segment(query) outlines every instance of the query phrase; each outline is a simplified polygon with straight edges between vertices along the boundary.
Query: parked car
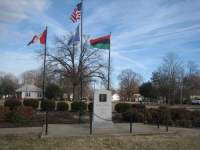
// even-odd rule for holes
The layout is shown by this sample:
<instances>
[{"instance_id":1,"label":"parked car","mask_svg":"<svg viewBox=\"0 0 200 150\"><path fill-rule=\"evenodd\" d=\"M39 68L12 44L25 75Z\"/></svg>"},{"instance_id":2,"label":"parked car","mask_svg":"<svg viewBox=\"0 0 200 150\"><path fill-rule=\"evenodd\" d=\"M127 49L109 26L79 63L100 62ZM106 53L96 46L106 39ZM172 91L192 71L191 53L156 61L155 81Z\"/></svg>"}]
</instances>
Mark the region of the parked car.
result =
<instances>
[{"instance_id":1,"label":"parked car","mask_svg":"<svg viewBox=\"0 0 200 150\"><path fill-rule=\"evenodd\" d=\"M199 99L196 99L192 100L192 105L200 105L200 100Z\"/></svg>"}]
</instances>

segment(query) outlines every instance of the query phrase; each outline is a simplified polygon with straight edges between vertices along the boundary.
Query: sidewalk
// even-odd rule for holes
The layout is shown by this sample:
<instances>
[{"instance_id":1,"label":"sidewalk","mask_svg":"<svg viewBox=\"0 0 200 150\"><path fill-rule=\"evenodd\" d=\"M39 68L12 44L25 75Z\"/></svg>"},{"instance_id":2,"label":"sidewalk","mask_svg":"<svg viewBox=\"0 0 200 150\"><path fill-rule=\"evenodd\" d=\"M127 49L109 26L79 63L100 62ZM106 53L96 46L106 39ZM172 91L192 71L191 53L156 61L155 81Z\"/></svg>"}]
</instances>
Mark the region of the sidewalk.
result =
<instances>
[{"instance_id":1,"label":"sidewalk","mask_svg":"<svg viewBox=\"0 0 200 150\"><path fill-rule=\"evenodd\" d=\"M89 124L49 124L48 127L48 133L47 137L59 137L78 136L86 136L90 135L90 133ZM140 123L137 123L133 124L132 134L134 135L134 134L138 135L139 134L156 134L171 133L175 133L177 129L173 128L169 128L169 132L166 132L166 128L163 126L161 126L158 130L157 126L153 125L147 125ZM130 125L127 123L119 123L113 125L113 128L109 128L93 129L93 134L91 135L125 135L130 134ZM42 136L45 137L45 130L43 130ZM45 129L45 126L43 126L43 129Z\"/></svg>"},{"instance_id":2,"label":"sidewalk","mask_svg":"<svg viewBox=\"0 0 200 150\"><path fill-rule=\"evenodd\" d=\"M9 134L13 135L20 134L39 134L37 135L41 134L42 130L42 127L20 127L18 128L0 128L0 136L5 135L9 135Z\"/></svg>"},{"instance_id":3,"label":"sidewalk","mask_svg":"<svg viewBox=\"0 0 200 150\"><path fill-rule=\"evenodd\" d=\"M42 135L42 137L62 137L79 136L89 136L90 134L89 124L49 124L48 127L48 135L46 136L45 133L45 125L42 127L32 127L12 128L0 128L0 136L8 135L27 134L31 134ZM130 132L130 125L127 123L118 123L113 125L113 128L109 128L93 129L93 133L92 135L96 136L113 135L143 135L162 134L166 134L179 132L180 133L195 133L199 132L200 134L200 129L181 128L173 127L169 127L169 132L166 132L166 127L164 126L160 126L159 130L156 125L148 125L140 123L134 123L133 125L132 134Z\"/></svg>"}]
</instances>

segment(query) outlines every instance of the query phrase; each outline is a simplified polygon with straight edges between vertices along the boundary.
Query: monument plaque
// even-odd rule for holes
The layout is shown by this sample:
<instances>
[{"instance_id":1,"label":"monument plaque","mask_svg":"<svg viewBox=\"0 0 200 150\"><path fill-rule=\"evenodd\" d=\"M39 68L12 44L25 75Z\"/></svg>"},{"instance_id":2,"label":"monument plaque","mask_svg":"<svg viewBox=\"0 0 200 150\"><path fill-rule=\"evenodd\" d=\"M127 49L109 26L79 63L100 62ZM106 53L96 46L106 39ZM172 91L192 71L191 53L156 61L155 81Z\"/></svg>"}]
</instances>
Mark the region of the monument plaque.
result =
<instances>
[{"instance_id":1,"label":"monument plaque","mask_svg":"<svg viewBox=\"0 0 200 150\"><path fill-rule=\"evenodd\" d=\"M94 97L94 101L93 118L93 128L111 128L113 126L112 119L112 100L111 91L107 90L95 90Z\"/></svg>"}]
</instances>

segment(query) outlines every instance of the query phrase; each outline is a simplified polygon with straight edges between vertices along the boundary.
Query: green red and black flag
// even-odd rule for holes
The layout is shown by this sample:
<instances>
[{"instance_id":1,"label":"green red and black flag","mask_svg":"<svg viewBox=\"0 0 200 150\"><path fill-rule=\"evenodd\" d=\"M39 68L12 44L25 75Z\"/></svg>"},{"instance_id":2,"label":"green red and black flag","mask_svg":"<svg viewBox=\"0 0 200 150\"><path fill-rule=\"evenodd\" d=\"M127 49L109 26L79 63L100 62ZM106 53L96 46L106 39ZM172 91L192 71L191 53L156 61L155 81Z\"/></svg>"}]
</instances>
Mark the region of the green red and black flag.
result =
<instances>
[{"instance_id":1,"label":"green red and black flag","mask_svg":"<svg viewBox=\"0 0 200 150\"><path fill-rule=\"evenodd\" d=\"M92 39L91 38L90 43L93 48L104 49L109 49L110 47L110 43L111 35L108 35L94 39Z\"/></svg>"}]
</instances>

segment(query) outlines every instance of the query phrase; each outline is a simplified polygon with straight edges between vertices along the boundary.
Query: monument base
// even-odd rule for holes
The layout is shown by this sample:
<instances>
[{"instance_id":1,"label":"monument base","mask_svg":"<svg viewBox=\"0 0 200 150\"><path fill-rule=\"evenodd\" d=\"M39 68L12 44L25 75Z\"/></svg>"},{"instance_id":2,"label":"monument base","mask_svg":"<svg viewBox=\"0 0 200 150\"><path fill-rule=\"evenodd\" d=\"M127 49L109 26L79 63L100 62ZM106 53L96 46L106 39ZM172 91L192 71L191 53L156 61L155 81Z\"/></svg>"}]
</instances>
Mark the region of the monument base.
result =
<instances>
[{"instance_id":1,"label":"monument base","mask_svg":"<svg viewBox=\"0 0 200 150\"><path fill-rule=\"evenodd\" d=\"M103 121L101 122L93 122L92 127L95 128L103 129L104 128L113 128L113 122L111 121Z\"/></svg>"},{"instance_id":2,"label":"monument base","mask_svg":"<svg viewBox=\"0 0 200 150\"><path fill-rule=\"evenodd\" d=\"M95 90L94 95L93 116L93 128L111 128L113 127L112 118L112 98L111 91L107 90Z\"/></svg>"}]
</instances>

